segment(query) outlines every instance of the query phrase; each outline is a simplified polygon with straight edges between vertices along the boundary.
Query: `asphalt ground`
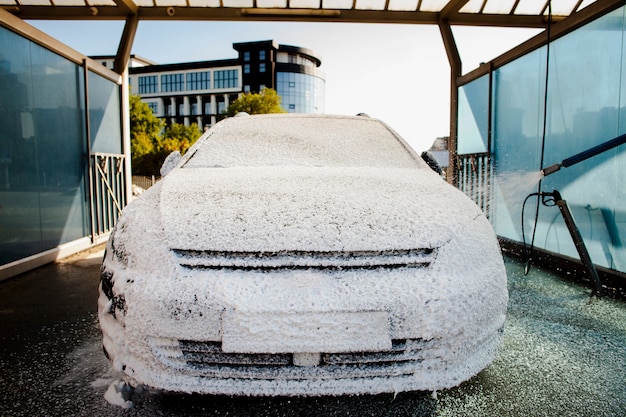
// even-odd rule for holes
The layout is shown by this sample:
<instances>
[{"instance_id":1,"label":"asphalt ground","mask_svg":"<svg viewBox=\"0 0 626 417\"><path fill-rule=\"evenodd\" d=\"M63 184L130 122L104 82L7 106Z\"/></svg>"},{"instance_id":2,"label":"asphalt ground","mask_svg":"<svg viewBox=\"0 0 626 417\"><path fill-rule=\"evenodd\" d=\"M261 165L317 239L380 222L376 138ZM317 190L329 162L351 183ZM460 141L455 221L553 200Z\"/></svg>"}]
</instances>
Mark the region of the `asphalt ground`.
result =
<instances>
[{"instance_id":1,"label":"asphalt ground","mask_svg":"<svg viewBox=\"0 0 626 417\"><path fill-rule=\"evenodd\" d=\"M119 376L113 373L101 350L96 308L99 267L103 252L91 251L32 271L0 283L0 416L389 416L626 416L626 302L609 298L590 297L590 289L534 267L525 277L522 263L505 258L509 281L510 300L503 347L495 362L471 380L455 388L434 393L419 392L391 395L296 398L207 396L138 391L132 393L133 408L126 410L107 402L104 397L106 390Z\"/></svg>"}]
</instances>

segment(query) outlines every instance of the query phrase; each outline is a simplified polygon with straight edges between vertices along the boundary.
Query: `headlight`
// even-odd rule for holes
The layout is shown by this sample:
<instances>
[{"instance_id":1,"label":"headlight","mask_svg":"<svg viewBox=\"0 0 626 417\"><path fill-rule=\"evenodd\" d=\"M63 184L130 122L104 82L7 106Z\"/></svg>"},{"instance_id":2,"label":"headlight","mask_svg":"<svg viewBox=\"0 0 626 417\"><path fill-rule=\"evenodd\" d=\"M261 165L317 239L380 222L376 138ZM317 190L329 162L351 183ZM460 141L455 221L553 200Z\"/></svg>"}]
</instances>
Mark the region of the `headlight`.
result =
<instances>
[{"instance_id":1,"label":"headlight","mask_svg":"<svg viewBox=\"0 0 626 417\"><path fill-rule=\"evenodd\" d=\"M126 313L126 306L125 297L122 295L116 295L114 291L115 278L114 269L109 267L109 264L121 263L123 265L128 261L124 251L115 245L114 238L117 227L115 228L112 233L107 245L102 266L100 272L101 291L107 298L110 302L108 308L108 313L116 317L117 312L121 312L124 316Z\"/></svg>"}]
</instances>

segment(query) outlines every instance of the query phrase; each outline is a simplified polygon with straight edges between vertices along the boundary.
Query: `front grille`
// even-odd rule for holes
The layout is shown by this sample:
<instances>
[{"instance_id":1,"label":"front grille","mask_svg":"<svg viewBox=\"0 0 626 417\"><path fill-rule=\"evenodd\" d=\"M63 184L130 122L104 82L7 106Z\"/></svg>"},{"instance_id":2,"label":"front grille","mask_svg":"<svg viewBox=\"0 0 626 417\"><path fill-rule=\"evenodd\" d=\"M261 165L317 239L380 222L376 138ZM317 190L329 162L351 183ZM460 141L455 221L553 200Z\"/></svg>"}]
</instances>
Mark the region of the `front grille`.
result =
<instances>
[{"instance_id":1,"label":"front grille","mask_svg":"<svg viewBox=\"0 0 626 417\"><path fill-rule=\"evenodd\" d=\"M410 267L415 268L426 268L435 260L437 253L436 249L428 248L414 249L371 251L303 251L252 252L193 250L173 249L174 253L177 257L181 266L190 269L220 269L253 270L267 271L285 269L293 270L304 269L337 270L366 269L376 269L383 268L390 269Z\"/></svg>"},{"instance_id":2,"label":"front grille","mask_svg":"<svg viewBox=\"0 0 626 417\"><path fill-rule=\"evenodd\" d=\"M153 354L166 366L193 376L224 378L273 379L303 379L303 367L294 365L293 354L247 354L222 352L220 342L204 342L181 340L153 339L151 343ZM440 341L436 340L410 339L392 340L392 347L389 351L377 352L330 353L322 353L320 363L316 366L306 367L306 377L322 379L364 378L388 375L392 367L394 375L411 375L423 360L440 358Z\"/></svg>"},{"instance_id":3,"label":"front grille","mask_svg":"<svg viewBox=\"0 0 626 417\"><path fill-rule=\"evenodd\" d=\"M280 366L288 365L292 359L289 354L247 354L225 353L221 351L221 343L217 342L197 342L181 340L179 344L180 349L187 364L195 366L214 366L218 365L233 366Z\"/></svg>"}]
</instances>

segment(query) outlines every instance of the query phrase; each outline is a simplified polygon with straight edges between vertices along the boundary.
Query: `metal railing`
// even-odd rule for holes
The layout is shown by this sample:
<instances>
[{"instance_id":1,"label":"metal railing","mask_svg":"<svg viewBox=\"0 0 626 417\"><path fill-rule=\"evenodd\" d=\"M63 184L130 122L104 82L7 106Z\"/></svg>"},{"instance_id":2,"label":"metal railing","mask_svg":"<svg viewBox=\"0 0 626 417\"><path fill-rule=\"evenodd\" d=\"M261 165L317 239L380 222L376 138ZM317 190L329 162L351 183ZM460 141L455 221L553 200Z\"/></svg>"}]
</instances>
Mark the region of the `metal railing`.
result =
<instances>
[{"instance_id":1,"label":"metal railing","mask_svg":"<svg viewBox=\"0 0 626 417\"><path fill-rule=\"evenodd\" d=\"M121 154L91 153L90 158L90 185L91 207L92 229L92 241L95 242L101 237L111 232L121 214L122 210L126 204L126 189L125 156Z\"/></svg>"},{"instance_id":2,"label":"metal railing","mask_svg":"<svg viewBox=\"0 0 626 417\"><path fill-rule=\"evenodd\" d=\"M491 213L492 188L494 171L490 154L486 153L478 153L474 154L458 155L458 188L471 198L489 218Z\"/></svg>"},{"instance_id":3,"label":"metal railing","mask_svg":"<svg viewBox=\"0 0 626 417\"><path fill-rule=\"evenodd\" d=\"M155 184L156 184L157 180L153 174L151 177L147 176L139 176L133 175L132 178L132 184L139 187L144 190L146 190Z\"/></svg>"}]
</instances>

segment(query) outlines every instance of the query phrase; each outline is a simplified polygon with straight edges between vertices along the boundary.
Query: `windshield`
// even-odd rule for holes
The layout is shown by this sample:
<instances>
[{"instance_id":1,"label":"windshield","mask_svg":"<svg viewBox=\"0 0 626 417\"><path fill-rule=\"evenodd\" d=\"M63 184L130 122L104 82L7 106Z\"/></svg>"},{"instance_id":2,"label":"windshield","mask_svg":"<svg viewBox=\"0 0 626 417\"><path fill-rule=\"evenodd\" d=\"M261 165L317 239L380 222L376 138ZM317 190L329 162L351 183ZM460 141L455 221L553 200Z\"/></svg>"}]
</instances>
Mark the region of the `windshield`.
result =
<instances>
[{"instance_id":1,"label":"windshield","mask_svg":"<svg viewBox=\"0 0 626 417\"><path fill-rule=\"evenodd\" d=\"M363 117L301 116L282 115L280 116L254 116L233 118L219 124L192 150L190 159L184 164L185 168L260 166L309 166L332 167L386 167L411 168L424 167L419 158L415 159L412 155L389 129L377 120Z\"/></svg>"}]
</instances>

